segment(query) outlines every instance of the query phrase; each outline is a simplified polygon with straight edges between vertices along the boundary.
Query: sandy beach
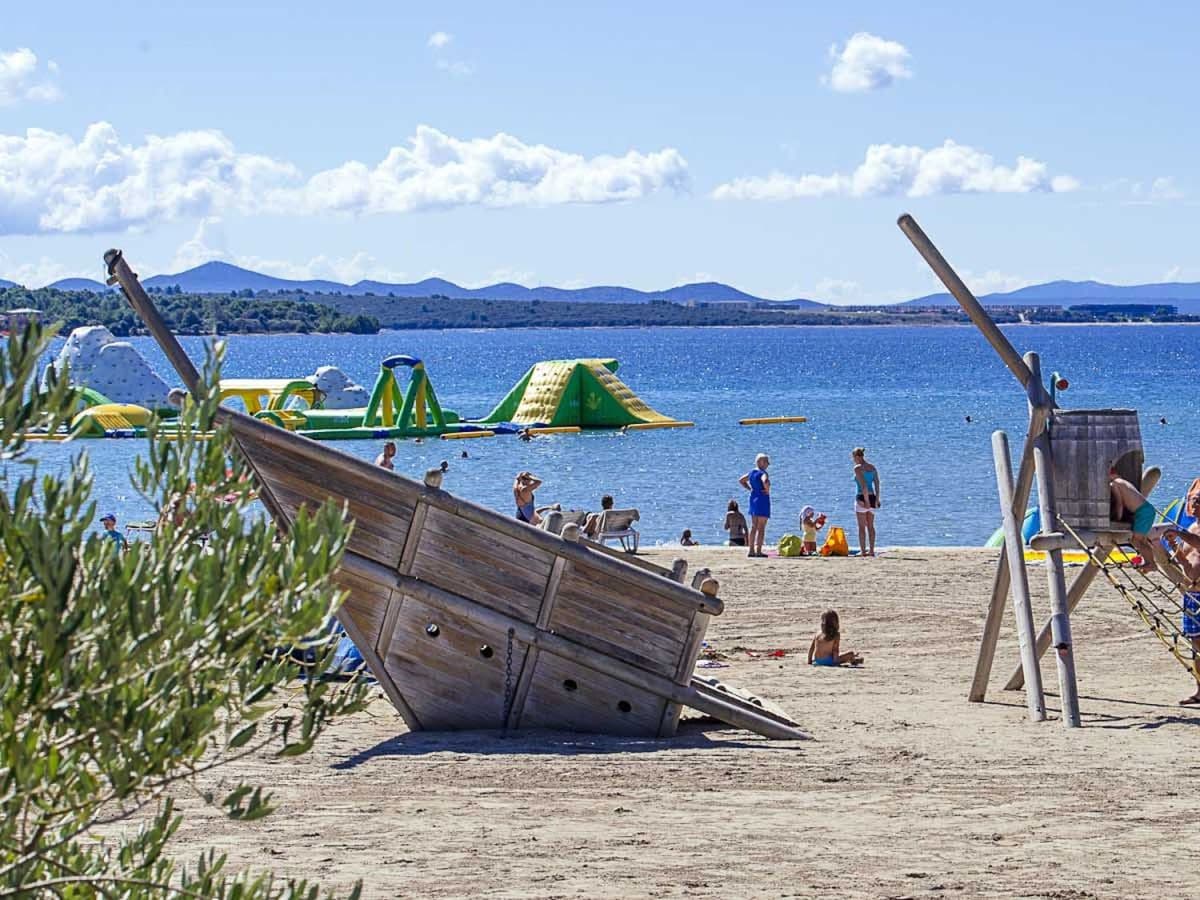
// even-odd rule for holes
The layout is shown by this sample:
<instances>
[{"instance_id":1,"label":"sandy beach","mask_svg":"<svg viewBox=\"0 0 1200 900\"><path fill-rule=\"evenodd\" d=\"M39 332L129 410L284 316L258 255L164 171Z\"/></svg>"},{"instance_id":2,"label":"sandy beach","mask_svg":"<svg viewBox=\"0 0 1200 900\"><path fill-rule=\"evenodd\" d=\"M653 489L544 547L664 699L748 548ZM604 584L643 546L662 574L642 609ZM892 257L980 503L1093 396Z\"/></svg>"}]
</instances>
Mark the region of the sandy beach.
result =
<instances>
[{"instance_id":1,"label":"sandy beach","mask_svg":"<svg viewBox=\"0 0 1200 900\"><path fill-rule=\"evenodd\" d=\"M637 740L564 734L409 733L380 692L364 714L334 724L310 756L288 760L254 760L223 772L223 785L240 775L273 788L279 811L260 823L232 824L184 792L178 798L191 814L177 839L189 859L193 848L216 845L234 864L315 878L341 893L362 878L365 897L567 896L1007 897L1084 898L1200 896L1200 869L1189 858L1200 762L1195 758L1200 714L1176 705L1192 689L1187 676L1103 581L1095 585L1073 620L1085 728L1067 732L1057 719L1057 696L1048 697L1052 720L1035 726L1027 721L1023 694L999 690L1018 658L1009 612L987 704L968 704L966 696L996 558L993 550L894 549L877 559L748 559L738 550L700 547L647 554L662 563L680 554L718 576L727 611L710 625L709 642L727 666L710 672L785 707L816 740L777 743L709 721L687 721L673 741ZM868 663L862 670L815 669L804 661L820 612L830 606L842 613L843 648L863 651ZM1039 619L1047 610L1044 569L1029 570ZM1056 691L1055 667L1049 658L1042 665L1048 690Z\"/></svg>"}]
</instances>

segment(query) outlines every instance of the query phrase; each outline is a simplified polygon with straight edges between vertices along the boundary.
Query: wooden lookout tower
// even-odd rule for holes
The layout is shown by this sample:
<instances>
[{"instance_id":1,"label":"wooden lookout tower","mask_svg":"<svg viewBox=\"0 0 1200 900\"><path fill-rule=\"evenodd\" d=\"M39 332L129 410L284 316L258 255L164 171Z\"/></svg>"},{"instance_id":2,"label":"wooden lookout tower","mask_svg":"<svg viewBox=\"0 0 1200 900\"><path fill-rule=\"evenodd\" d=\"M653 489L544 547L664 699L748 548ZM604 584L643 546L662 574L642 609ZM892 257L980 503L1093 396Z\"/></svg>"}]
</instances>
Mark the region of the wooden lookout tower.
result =
<instances>
[{"instance_id":1,"label":"wooden lookout tower","mask_svg":"<svg viewBox=\"0 0 1200 900\"><path fill-rule=\"evenodd\" d=\"M1127 409L1061 410L1043 382L1037 353L1019 354L911 216L906 214L897 221L901 229L1019 382L1026 396L1029 418L1015 484L1012 476L1008 437L1002 430L993 433L993 452L1005 540L996 572L969 700L982 703L986 692L1007 595L1011 594L1022 660L1006 684L1007 690L1025 686L1030 718L1037 722L1046 718L1039 659L1052 645L1055 651L1064 725L1072 727L1080 725L1070 616L1103 566L1102 561L1111 549L1130 540L1129 526L1110 519L1110 469L1114 469L1146 495L1155 487L1160 475L1158 468L1145 469L1137 412ZM1030 541L1032 548L1046 552L1051 614L1048 622L1035 634L1020 525L1036 478L1041 532ZM1089 561L1067 589L1062 550L1082 543L1089 551Z\"/></svg>"}]
</instances>

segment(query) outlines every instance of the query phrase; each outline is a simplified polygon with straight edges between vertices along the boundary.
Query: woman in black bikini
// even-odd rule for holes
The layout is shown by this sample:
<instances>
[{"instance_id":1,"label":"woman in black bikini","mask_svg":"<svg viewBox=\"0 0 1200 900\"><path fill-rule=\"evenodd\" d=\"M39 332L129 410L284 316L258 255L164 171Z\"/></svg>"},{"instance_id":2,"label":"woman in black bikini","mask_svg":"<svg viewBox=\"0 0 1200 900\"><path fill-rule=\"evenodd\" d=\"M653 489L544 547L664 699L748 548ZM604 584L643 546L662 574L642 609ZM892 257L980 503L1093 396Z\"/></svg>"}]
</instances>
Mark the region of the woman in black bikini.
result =
<instances>
[{"instance_id":1,"label":"woman in black bikini","mask_svg":"<svg viewBox=\"0 0 1200 900\"><path fill-rule=\"evenodd\" d=\"M724 525L724 530L729 532L728 546L746 546L748 529L745 517L739 510L738 503L734 500L730 500L727 509Z\"/></svg>"}]
</instances>

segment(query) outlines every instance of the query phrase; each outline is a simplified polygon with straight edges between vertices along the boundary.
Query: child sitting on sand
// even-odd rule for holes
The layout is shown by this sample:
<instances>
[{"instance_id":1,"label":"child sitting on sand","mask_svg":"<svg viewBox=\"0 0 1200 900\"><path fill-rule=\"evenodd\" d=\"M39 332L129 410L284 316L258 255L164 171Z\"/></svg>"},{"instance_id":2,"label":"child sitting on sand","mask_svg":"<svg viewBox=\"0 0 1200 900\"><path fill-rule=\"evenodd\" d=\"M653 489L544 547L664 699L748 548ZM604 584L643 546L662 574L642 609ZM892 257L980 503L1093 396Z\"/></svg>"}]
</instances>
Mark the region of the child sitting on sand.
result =
<instances>
[{"instance_id":1,"label":"child sitting on sand","mask_svg":"<svg viewBox=\"0 0 1200 900\"><path fill-rule=\"evenodd\" d=\"M824 527L826 523L825 513L817 514L812 506L806 505L801 512L801 523L803 535L802 555L816 555L818 551L817 541L818 531Z\"/></svg>"},{"instance_id":2,"label":"child sitting on sand","mask_svg":"<svg viewBox=\"0 0 1200 900\"><path fill-rule=\"evenodd\" d=\"M1112 520L1130 522L1132 534L1131 543L1143 560L1142 566L1137 567L1147 571L1154 571L1157 567L1154 557L1155 548L1149 534L1154 522L1156 511L1153 505L1127 480L1120 477L1115 469L1110 469L1109 474L1110 487L1113 503Z\"/></svg>"},{"instance_id":3,"label":"child sitting on sand","mask_svg":"<svg viewBox=\"0 0 1200 900\"><path fill-rule=\"evenodd\" d=\"M693 539L691 530L688 529L683 530L680 542L681 546L687 547L694 546L698 546L698 542Z\"/></svg>"},{"instance_id":4,"label":"child sitting on sand","mask_svg":"<svg viewBox=\"0 0 1200 900\"><path fill-rule=\"evenodd\" d=\"M822 614L820 622L820 632L813 637L808 654L808 665L835 667L843 665L862 665L864 661L862 655L849 651L840 653L840 630L838 613L833 610L828 610Z\"/></svg>"}]
</instances>

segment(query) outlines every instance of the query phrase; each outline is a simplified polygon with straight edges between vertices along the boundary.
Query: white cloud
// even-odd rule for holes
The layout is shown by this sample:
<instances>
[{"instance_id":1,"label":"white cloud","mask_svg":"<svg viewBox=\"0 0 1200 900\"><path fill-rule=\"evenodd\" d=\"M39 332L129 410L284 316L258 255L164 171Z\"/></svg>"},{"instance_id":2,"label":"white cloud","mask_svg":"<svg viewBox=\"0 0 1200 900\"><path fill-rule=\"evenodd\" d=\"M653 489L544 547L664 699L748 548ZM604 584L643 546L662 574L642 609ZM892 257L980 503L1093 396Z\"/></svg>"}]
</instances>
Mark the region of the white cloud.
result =
<instances>
[{"instance_id":1,"label":"white cloud","mask_svg":"<svg viewBox=\"0 0 1200 900\"><path fill-rule=\"evenodd\" d=\"M438 69L458 77L468 77L474 73L474 67L464 61L456 60L438 59L435 64Z\"/></svg>"},{"instance_id":2,"label":"white cloud","mask_svg":"<svg viewBox=\"0 0 1200 900\"><path fill-rule=\"evenodd\" d=\"M40 71L36 54L28 48L20 48L6 52L0 52L0 106L9 106L25 101L52 102L61 99L61 92L53 80L59 71L57 63L51 61L47 62L45 75Z\"/></svg>"},{"instance_id":3,"label":"white cloud","mask_svg":"<svg viewBox=\"0 0 1200 900\"><path fill-rule=\"evenodd\" d=\"M1051 176L1044 163L1021 156L1012 167L998 165L989 154L947 139L943 145L929 149L919 147L885 144L870 145L863 162L851 173L787 175L780 173L739 178L719 186L712 192L715 199L758 200L781 200L830 196L866 197L902 195L916 197L962 193L991 193L1064 192L1079 189L1079 181L1068 175Z\"/></svg>"},{"instance_id":4,"label":"white cloud","mask_svg":"<svg viewBox=\"0 0 1200 900\"><path fill-rule=\"evenodd\" d=\"M528 286L534 285L535 274L532 270L516 269L505 267L496 269L482 278L458 282L464 287L475 289L502 283L510 283ZM446 277L440 275L430 277Z\"/></svg>"},{"instance_id":5,"label":"white cloud","mask_svg":"<svg viewBox=\"0 0 1200 900\"><path fill-rule=\"evenodd\" d=\"M383 266L370 254L360 251L348 257L318 255L301 264L255 256L235 255L229 252L221 219L207 217L199 223L193 236L178 248L167 270L172 275L214 260L222 261L265 274L296 280L331 280L350 285L362 280L401 282L407 280L406 273Z\"/></svg>"},{"instance_id":6,"label":"white cloud","mask_svg":"<svg viewBox=\"0 0 1200 900\"><path fill-rule=\"evenodd\" d=\"M209 215L223 207L259 211L281 200L279 192L300 178L294 166L262 156L237 152L229 140L216 131L183 132L167 137L151 136L138 146L122 144L113 126L102 122L89 126L81 140L41 129L29 129L24 136L0 135L0 228L15 233L91 231L126 227L176 218Z\"/></svg>"},{"instance_id":7,"label":"white cloud","mask_svg":"<svg viewBox=\"0 0 1200 900\"><path fill-rule=\"evenodd\" d=\"M492 207L541 206L571 203L603 203L637 199L663 189L683 190L687 182L687 163L676 149L668 148L646 154L633 150L620 157L605 155L587 158L543 145L530 145L503 133L487 138L460 140L427 126L419 126L408 146L392 148L383 161L373 169L355 161L313 176L304 188L305 199L311 212L395 213L469 205Z\"/></svg>"},{"instance_id":8,"label":"white cloud","mask_svg":"<svg viewBox=\"0 0 1200 900\"><path fill-rule=\"evenodd\" d=\"M851 36L843 48L833 44L828 52L834 63L829 74L821 79L834 90L847 93L873 91L889 87L895 80L911 78L912 73L908 66L910 52L899 42L888 40L866 32L860 32Z\"/></svg>"},{"instance_id":9,"label":"white cloud","mask_svg":"<svg viewBox=\"0 0 1200 900\"><path fill-rule=\"evenodd\" d=\"M863 290L857 281L825 277L818 282L812 292L812 296L819 300L837 304L851 303L861 299Z\"/></svg>"},{"instance_id":10,"label":"white cloud","mask_svg":"<svg viewBox=\"0 0 1200 900\"><path fill-rule=\"evenodd\" d=\"M220 219L215 217L205 217L199 222L192 238L179 246L169 267L169 273L175 274L214 260L231 261L226 245L225 235Z\"/></svg>"},{"instance_id":11,"label":"white cloud","mask_svg":"<svg viewBox=\"0 0 1200 900\"><path fill-rule=\"evenodd\" d=\"M1181 199L1184 197L1184 193L1179 189L1175 182L1173 177L1167 176L1156 178L1151 184L1149 193L1152 200L1167 201Z\"/></svg>"},{"instance_id":12,"label":"white cloud","mask_svg":"<svg viewBox=\"0 0 1200 900\"><path fill-rule=\"evenodd\" d=\"M960 276L969 289L978 297L986 294L1011 292L1035 283L1032 279L1021 276L1003 273L996 270L989 270L980 274L974 273L969 270L962 270ZM938 286L942 288L941 282L937 282Z\"/></svg>"},{"instance_id":13,"label":"white cloud","mask_svg":"<svg viewBox=\"0 0 1200 900\"><path fill-rule=\"evenodd\" d=\"M676 149L587 157L539 144L527 144L505 133L465 141L421 125L406 145L393 147L375 167L354 160L306 178L291 162L240 151L219 131L195 131L149 137L139 144L123 144L113 126L102 122L88 127L82 138L31 128L23 135L0 135L0 230L9 234L114 230L179 219L237 214L362 214L403 213L468 205L503 207L629 201L664 189L683 190L688 186L687 162Z\"/></svg>"},{"instance_id":14,"label":"white cloud","mask_svg":"<svg viewBox=\"0 0 1200 900\"><path fill-rule=\"evenodd\" d=\"M433 50L435 58L435 65L437 69L457 77L468 77L474 73L474 66L467 62L460 59L452 59L443 54L454 40L454 35L443 31L436 31L427 38L427 46Z\"/></svg>"},{"instance_id":15,"label":"white cloud","mask_svg":"<svg viewBox=\"0 0 1200 900\"><path fill-rule=\"evenodd\" d=\"M34 261L25 260L18 262L0 252L0 277L31 289L38 288L62 279L72 277L86 277L95 280L102 280L102 266L96 266L89 271L67 265L43 255Z\"/></svg>"},{"instance_id":16,"label":"white cloud","mask_svg":"<svg viewBox=\"0 0 1200 900\"><path fill-rule=\"evenodd\" d=\"M1134 203L1151 204L1169 202L1181 199L1185 196L1171 176L1163 176L1155 178L1147 184L1143 182L1133 182L1130 186L1130 193L1132 194Z\"/></svg>"},{"instance_id":17,"label":"white cloud","mask_svg":"<svg viewBox=\"0 0 1200 900\"><path fill-rule=\"evenodd\" d=\"M1186 195L1176 182L1174 176L1160 176L1149 180L1126 178L1119 178L1101 186L1104 192L1127 196L1123 203L1129 205L1146 205L1170 202L1183 199Z\"/></svg>"},{"instance_id":18,"label":"white cloud","mask_svg":"<svg viewBox=\"0 0 1200 900\"><path fill-rule=\"evenodd\" d=\"M252 270L285 278L301 280L329 280L351 285L363 280L370 280L391 283L409 282L409 276L403 271L392 269L382 264L372 255L364 251L359 251L350 256L330 256L321 254L299 264L256 257L238 257L236 264Z\"/></svg>"}]
</instances>

